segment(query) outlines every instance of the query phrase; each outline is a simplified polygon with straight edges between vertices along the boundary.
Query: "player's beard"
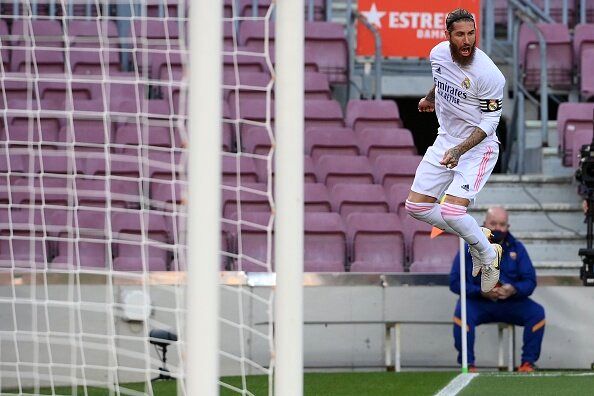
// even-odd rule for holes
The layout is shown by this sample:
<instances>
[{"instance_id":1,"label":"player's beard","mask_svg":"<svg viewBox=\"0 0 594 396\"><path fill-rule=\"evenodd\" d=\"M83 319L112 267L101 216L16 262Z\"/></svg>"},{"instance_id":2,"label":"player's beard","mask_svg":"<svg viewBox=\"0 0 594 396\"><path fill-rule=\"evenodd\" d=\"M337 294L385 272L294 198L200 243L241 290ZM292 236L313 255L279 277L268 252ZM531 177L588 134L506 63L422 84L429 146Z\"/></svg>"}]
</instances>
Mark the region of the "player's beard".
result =
<instances>
[{"instance_id":1,"label":"player's beard","mask_svg":"<svg viewBox=\"0 0 594 396\"><path fill-rule=\"evenodd\" d=\"M461 48L457 48L455 44L450 40L450 50L453 60L457 63L462 66L466 66L472 63L475 53L476 48L475 44L470 45L470 56L465 56L460 53Z\"/></svg>"}]
</instances>

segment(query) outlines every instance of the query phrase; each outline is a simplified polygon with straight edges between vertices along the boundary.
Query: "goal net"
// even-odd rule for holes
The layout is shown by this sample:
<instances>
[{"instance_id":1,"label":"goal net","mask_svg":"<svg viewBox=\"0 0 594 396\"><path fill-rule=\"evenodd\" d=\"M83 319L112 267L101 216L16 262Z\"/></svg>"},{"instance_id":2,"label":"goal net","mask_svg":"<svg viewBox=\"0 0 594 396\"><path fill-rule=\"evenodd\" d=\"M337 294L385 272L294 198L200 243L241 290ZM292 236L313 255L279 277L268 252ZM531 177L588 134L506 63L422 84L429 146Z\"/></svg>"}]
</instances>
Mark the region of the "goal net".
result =
<instances>
[{"instance_id":1,"label":"goal net","mask_svg":"<svg viewBox=\"0 0 594 396\"><path fill-rule=\"evenodd\" d=\"M272 291L261 292L248 283L244 272L258 270L255 282L271 282L272 274L272 74L269 28L273 7L269 2L252 11L251 1L224 1L223 117L221 130L210 131L222 138L221 249L220 263L187 262L187 244L201 241L186 241L188 144L195 132L188 131L188 44L188 13L191 2L182 0L76 0L0 1L0 82L2 109L0 151L0 394L89 394L93 388L109 389L109 394L156 394L155 378L177 378L177 393L186 394L182 383L186 376L184 342L200 334L186 334L186 273L187 267L212 265L227 272L222 276L220 330L220 374L231 377L220 381L226 392L247 394L247 374L272 376ZM239 25L251 23L263 31L258 42L250 48L240 35Z\"/></svg>"}]
</instances>

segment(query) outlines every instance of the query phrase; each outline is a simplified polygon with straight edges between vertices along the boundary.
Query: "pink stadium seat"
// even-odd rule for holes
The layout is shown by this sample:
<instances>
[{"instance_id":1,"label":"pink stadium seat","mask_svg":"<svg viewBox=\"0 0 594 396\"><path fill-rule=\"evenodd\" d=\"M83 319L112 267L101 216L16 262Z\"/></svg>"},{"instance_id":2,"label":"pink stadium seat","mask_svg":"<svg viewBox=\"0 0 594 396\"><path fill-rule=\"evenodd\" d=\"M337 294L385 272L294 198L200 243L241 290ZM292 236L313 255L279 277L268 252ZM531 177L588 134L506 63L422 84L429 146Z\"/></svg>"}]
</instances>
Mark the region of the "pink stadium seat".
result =
<instances>
[{"instance_id":1,"label":"pink stadium seat","mask_svg":"<svg viewBox=\"0 0 594 396\"><path fill-rule=\"evenodd\" d=\"M344 272L347 261L346 235L343 223L339 215L335 213L318 213L306 212L304 219L305 238L304 241L304 272Z\"/></svg>"},{"instance_id":2,"label":"pink stadium seat","mask_svg":"<svg viewBox=\"0 0 594 396\"><path fill-rule=\"evenodd\" d=\"M430 237L432 226L424 222L411 218L406 218L404 224L409 252L410 272L430 272L449 273L453 259L459 249L459 237L452 234L444 233L432 240Z\"/></svg>"},{"instance_id":3,"label":"pink stadium seat","mask_svg":"<svg viewBox=\"0 0 594 396\"><path fill-rule=\"evenodd\" d=\"M311 72L306 72L304 78L304 94L305 100L310 100L314 99L321 100L328 100L332 98L327 76L323 73Z\"/></svg>"},{"instance_id":4,"label":"pink stadium seat","mask_svg":"<svg viewBox=\"0 0 594 396\"><path fill-rule=\"evenodd\" d=\"M312 127L344 127L344 124L342 110L338 102L334 100L305 100L304 117L304 124L306 129Z\"/></svg>"},{"instance_id":5,"label":"pink stadium seat","mask_svg":"<svg viewBox=\"0 0 594 396\"><path fill-rule=\"evenodd\" d=\"M388 155L382 155L376 158L374 168L374 172L376 183L382 184L388 192L393 184L400 183L411 185L413 181L416 170L422 158L421 156L410 156L398 155L394 156Z\"/></svg>"},{"instance_id":6,"label":"pink stadium seat","mask_svg":"<svg viewBox=\"0 0 594 396\"><path fill-rule=\"evenodd\" d=\"M306 129L305 134L305 150L306 154L310 155L315 162L323 155L340 155L355 156L359 155L358 143L354 133L350 128L330 127L311 127Z\"/></svg>"},{"instance_id":7,"label":"pink stadium seat","mask_svg":"<svg viewBox=\"0 0 594 396\"><path fill-rule=\"evenodd\" d=\"M238 258L233 269L238 271L253 272L260 272L273 270L274 266L273 262L274 252L273 245L269 252L268 246L273 237L271 223L271 217L270 213L262 212L247 212L241 214L240 229L238 233L235 229L235 235Z\"/></svg>"},{"instance_id":8,"label":"pink stadium seat","mask_svg":"<svg viewBox=\"0 0 594 396\"><path fill-rule=\"evenodd\" d=\"M313 161L310 156L306 155L304 157L304 182L307 183L314 183L318 182Z\"/></svg>"},{"instance_id":9,"label":"pink stadium seat","mask_svg":"<svg viewBox=\"0 0 594 396\"><path fill-rule=\"evenodd\" d=\"M146 12L148 17L163 17L176 18L181 14L179 9L180 5L178 0L146 0Z\"/></svg>"},{"instance_id":10,"label":"pink stadium seat","mask_svg":"<svg viewBox=\"0 0 594 396\"><path fill-rule=\"evenodd\" d=\"M231 219L238 214L241 214L255 212L263 212L270 213L271 209L269 198L266 189L266 185L259 183L249 184L251 183L247 183L238 190L236 189L223 188L222 193L222 212L223 218Z\"/></svg>"},{"instance_id":11,"label":"pink stadium seat","mask_svg":"<svg viewBox=\"0 0 594 396\"><path fill-rule=\"evenodd\" d=\"M358 136L359 145L361 154L367 156L373 164L380 155L416 155L417 151L413 141L412 134L408 129L400 128L381 128L369 127L359 131Z\"/></svg>"},{"instance_id":12,"label":"pink stadium seat","mask_svg":"<svg viewBox=\"0 0 594 396\"><path fill-rule=\"evenodd\" d=\"M547 56L548 84L552 87L558 89L569 89L572 84L572 72L573 62L572 45L571 40L567 26L560 24L552 24L540 23L535 26L542 32L546 42ZM519 39L520 57L520 66L524 72L524 83L529 90L537 90L540 85L540 66L539 43L536 33L530 28L523 24L520 29Z\"/></svg>"},{"instance_id":13,"label":"pink stadium seat","mask_svg":"<svg viewBox=\"0 0 594 396\"><path fill-rule=\"evenodd\" d=\"M389 212L389 208L384 190L381 185L357 184L336 184L330 191L332 202L333 211L338 212L343 218L347 218L350 213L385 213Z\"/></svg>"},{"instance_id":14,"label":"pink stadium seat","mask_svg":"<svg viewBox=\"0 0 594 396\"><path fill-rule=\"evenodd\" d=\"M331 212L332 210L330 199L327 189L325 185L321 183L305 183L304 188L304 210L307 212Z\"/></svg>"},{"instance_id":15,"label":"pink stadium seat","mask_svg":"<svg viewBox=\"0 0 594 396\"><path fill-rule=\"evenodd\" d=\"M242 185L246 183L258 183L258 178L254 160L250 157L240 156L239 159L234 156L223 156L222 171L222 184L231 186Z\"/></svg>"},{"instance_id":16,"label":"pink stadium seat","mask_svg":"<svg viewBox=\"0 0 594 396\"><path fill-rule=\"evenodd\" d=\"M315 65L316 71L323 73L327 75L330 83L338 83L343 84L347 82L348 58L348 48L344 28L342 24L333 22L305 22L305 45L306 63Z\"/></svg>"},{"instance_id":17,"label":"pink stadium seat","mask_svg":"<svg viewBox=\"0 0 594 396\"><path fill-rule=\"evenodd\" d=\"M14 204L21 205L60 205L65 206L74 202L74 190L72 181L62 177L54 177L47 175L41 175L34 178L23 178L16 181L12 187L11 191Z\"/></svg>"},{"instance_id":18,"label":"pink stadium seat","mask_svg":"<svg viewBox=\"0 0 594 396\"><path fill-rule=\"evenodd\" d=\"M563 162L564 166L571 166L572 162L570 151L573 144L573 135L578 128L582 129L592 129L594 115L594 103L574 103L566 102L559 105L557 117L557 129L559 136L560 151L563 157Z\"/></svg>"},{"instance_id":19,"label":"pink stadium seat","mask_svg":"<svg viewBox=\"0 0 594 396\"><path fill-rule=\"evenodd\" d=\"M93 269L105 269L108 262L107 258L110 253L110 249L108 248L106 227L106 216L104 212L82 210L69 212L67 223L64 228L56 233L55 240L55 247L56 253L49 267L54 270ZM49 222L62 223L61 219L56 221L55 216Z\"/></svg>"},{"instance_id":20,"label":"pink stadium seat","mask_svg":"<svg viewBox=\"0 0 594 396\"><path fill-rule=\"evenodd\" d=\"M350 266L350 272L404 272L405 249L403 229L398 216L394 214L374 213L353 213L348 216L346 221L349 240L351 241L352 250L351 255L353 260Z\"/></svg>"},{"instance_id":21,"label":"pink stadium seat","mask_svg":"<svg viewBox=\"0 0 594 396\"><path fill-rule=\"evenodd\" d=\"M0 208L0 268L37 269L46 268L50 251L43 234L43 214L38 210Z\"/></svg>"},{"instance_id":22,"label":"pink stadium seat","mask_svg":"<svg viewBox=\"0 0 594 396\"><path fill-rule=\"evenodd\" d=\"M272 132L263 127L255 126L243 128L241 134L241 145L241 149L243 152L262 155L269 155L272 145Z\"/></svg>"},{"instance_id":23,"label":"pink stadium seat","mask_svg":"<svg viewBox=\"0 0 594 396\"><path fill-rule=\"evenodd\" d=\"M78 200L78 205L90 207L107 207L108 202L111 207L130 208L138 208L142 198L140 194L140 182L135 180L129 180L118 178L92 178L78 177L75 182L76 196Z\"/></svg>"},{"instance_id":24,"label":"pink stadium seat","mask_svg":"<svg viewBox=\"0 0 594 396\"><path fill-rule=\"evenodd\" d=\"M399 111L395 101L391 100L350 100L347 105L346 114L346 125L356 131L361 131L367 127L381 128L385 127L392 128L398 128L402 127L402 122L399 115Z\"/></svg>"},{"instance_id":25,"label":"pink stadium seat","mask_svg":"<svg viewBox=\"0 0 594 396\"><path fill-rule=\"evenodd\" d=\"M113 270L120 271L167 271L169 250L166 246L169 239L167 228L163 215L137 211L127 211L125 212L112 212L111 219L111 229L114 236L114 242L113 246L114 252ZM144 262L146 267L142 268Z\"/></svg>"},{"instance_id":26,"label":"pink stadium seat","mask_svg":"<svg viewBox=\"0 0 594 396\"><path fill-rule=\"evenodd\" d=\"M594 98L594 74L589 70L581 74L580 85L580 93L583 100L590 101ZM587 70L589 66L594 64L594 46L586 50L582 51L580 59L580 64L585 66L583 70Z\"/></svg>"},{"instance_id":27,"label":"pink stadium seat","mask_svg":"<svg viewBox=\"0 0 594 396\"><path fill-rule=\"evenodd\" d=\"M572 161L572 166L575 170L579 167L580 163L580 153L582 145L588 145L592 143L593 139L593 132L592 128L582 128L577 129L574 133L572 145L572 149L570 154Z\"/></svg>"},{"instance_id":28,"label":"pink stadium seat","mask_svg":"<svg viewBox=\"0 0 594 396\"><path fill-rule=\"evenodd\" d=\"M70 69L74 74L95 75L102 75L111 71L120 71L120 63L118 45L119 38L117 28L115 21L72 20L68 24L65 30L68 36L70 47L68 57L70 64Z\"/></svg>"},{"instance_id":29,"label":"pink stadium seat","mask_svg":"<svg viewBox=\"0 0 594 396\"><path fill-rule=\"evenodd\" d=\"M253 99L266 100L268 94L271 99L274 98L274 92L272 78L268 73L247 71L241 71L239 74L239 81L236 81L235 72L225 72L223 78L223 92L224 100L226 100L230 103L235 103L236 99Z\"/></svg>"},{"instance_id":30,"label":"pink stadium seat","mask_svg":"<svg viewBox=\"0 0 594 396\"><path fill-rule=\"evenodd\" d=\"M59 20L36 19L30 20L18 19L13 22L12 28L13 44L16 48L12 49L11 54L11 70L15 72L24 72L29 68L31 74L61 74L65 72L64 63L64 50L63 33L61 24ZM33 49L33 43L35 43L35 47L43 47Z\"/></svg>"},{"instance_id":31,"label":"pink stadium seat","mask_svg":"<svg viewBox=\"0 0 594 396\"><path fill-rule=\"evenodd\" d=\"M372 169L367 158L368 157L361 156L323 155L319 160L316 167L317 180L324 183L329 189L339 183L373 184L374 181Z\"/></svg>"},{"instance_id":32,"label":"pink stadium seat","mask_svg":"<svg viewBox=\"0 0 594 396\"><path fill-rule=\"evenodd\" d=\"M396 183L391 185L390 189L388 191L387 197L390 208L391 211L397 214L402 221L408 216L405 207L405 202L408 197L410 190L411 186L407 183Z\"/></svg>"},{"instance_id":33,"label":"pink stadium seat","mask_svg":"<svg viewBox=\"0 0 594 396\"><path fill-rule=\"evenodd\" d=\"M581 55L583 51L590 48L594 48L594 24L579 24L575 26L573 43L574 59L578 68L578 72L581 72Z\"/></svg>"},{"instance_id":34,"label":"pink stadium seat","mask_svg":"<svg viewBox=\"0 0 594 396\"><path fill-rule=\"evenodd\" d=\"M10 33L9 32L7 23L5 19L0 19L0 42L2 45L0 51L1 60L5 71L9 70L10 53L8 48L6 48L8 45L10 40L9 37Z\"/></svg>"}]
</instances>

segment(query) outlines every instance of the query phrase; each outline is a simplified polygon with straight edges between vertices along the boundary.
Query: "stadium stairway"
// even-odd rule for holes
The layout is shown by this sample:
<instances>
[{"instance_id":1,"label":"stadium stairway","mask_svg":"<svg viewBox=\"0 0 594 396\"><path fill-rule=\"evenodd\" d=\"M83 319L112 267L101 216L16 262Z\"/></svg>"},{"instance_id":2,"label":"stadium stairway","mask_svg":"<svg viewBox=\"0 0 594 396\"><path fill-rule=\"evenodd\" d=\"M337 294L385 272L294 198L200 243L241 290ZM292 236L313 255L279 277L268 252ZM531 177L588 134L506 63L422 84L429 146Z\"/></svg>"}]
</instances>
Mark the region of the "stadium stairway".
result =
<instances>
[{"instance_id":1,"label":"stadium stairway","mask_svg":"<svg viewBox=\"0 0 594 396\"><path fill-rule=\"evenodd\" d=\"M558 153L558 138L555 121L548 121L549 139L549 147L540 147L540 121L526 121L526 132L528 153L533 161L531 167L525 175L513 175L495 174L491 176L485 188L481 193L472 211L472 215L482 224L487 208L496 204L506 207L510 215L511 232L525 244L539 275L551 274L576 274L582 262L577 253L580 248L585 247L586 226L581 205L581 199L577 192L577 184L574 178L574 169L562 166L561 157Z\"/></svg>"}]
</instances>

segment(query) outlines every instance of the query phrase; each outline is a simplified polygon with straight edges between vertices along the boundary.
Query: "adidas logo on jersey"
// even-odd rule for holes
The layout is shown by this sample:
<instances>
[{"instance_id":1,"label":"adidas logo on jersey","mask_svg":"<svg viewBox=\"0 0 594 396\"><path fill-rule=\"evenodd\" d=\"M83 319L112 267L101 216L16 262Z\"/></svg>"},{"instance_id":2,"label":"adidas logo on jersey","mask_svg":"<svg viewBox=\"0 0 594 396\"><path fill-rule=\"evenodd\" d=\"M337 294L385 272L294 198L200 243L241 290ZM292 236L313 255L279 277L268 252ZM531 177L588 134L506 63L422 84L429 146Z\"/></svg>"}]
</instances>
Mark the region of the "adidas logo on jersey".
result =
<instances>
[{"instance_id":1,"label":"adidas logo on jersey","mask_svg":"<svg viewBox=\"0 0 594 396\"><path fill-rule=\"evenodd\" d=\"M466 191L468 192L469 190L469 185L467 184L463 185L462 184L461 188Z\"/></svg>"},{"instance_id":2,"label":"adidas logo on jersey","mask_svg":"<svg viewBox=\"0 0 594 396\"><path fill-rule=\"evenodd\" d=\"M441 74L441 67L440 66L436 69L436 73Z\"/></svg>"}]
</instances>

